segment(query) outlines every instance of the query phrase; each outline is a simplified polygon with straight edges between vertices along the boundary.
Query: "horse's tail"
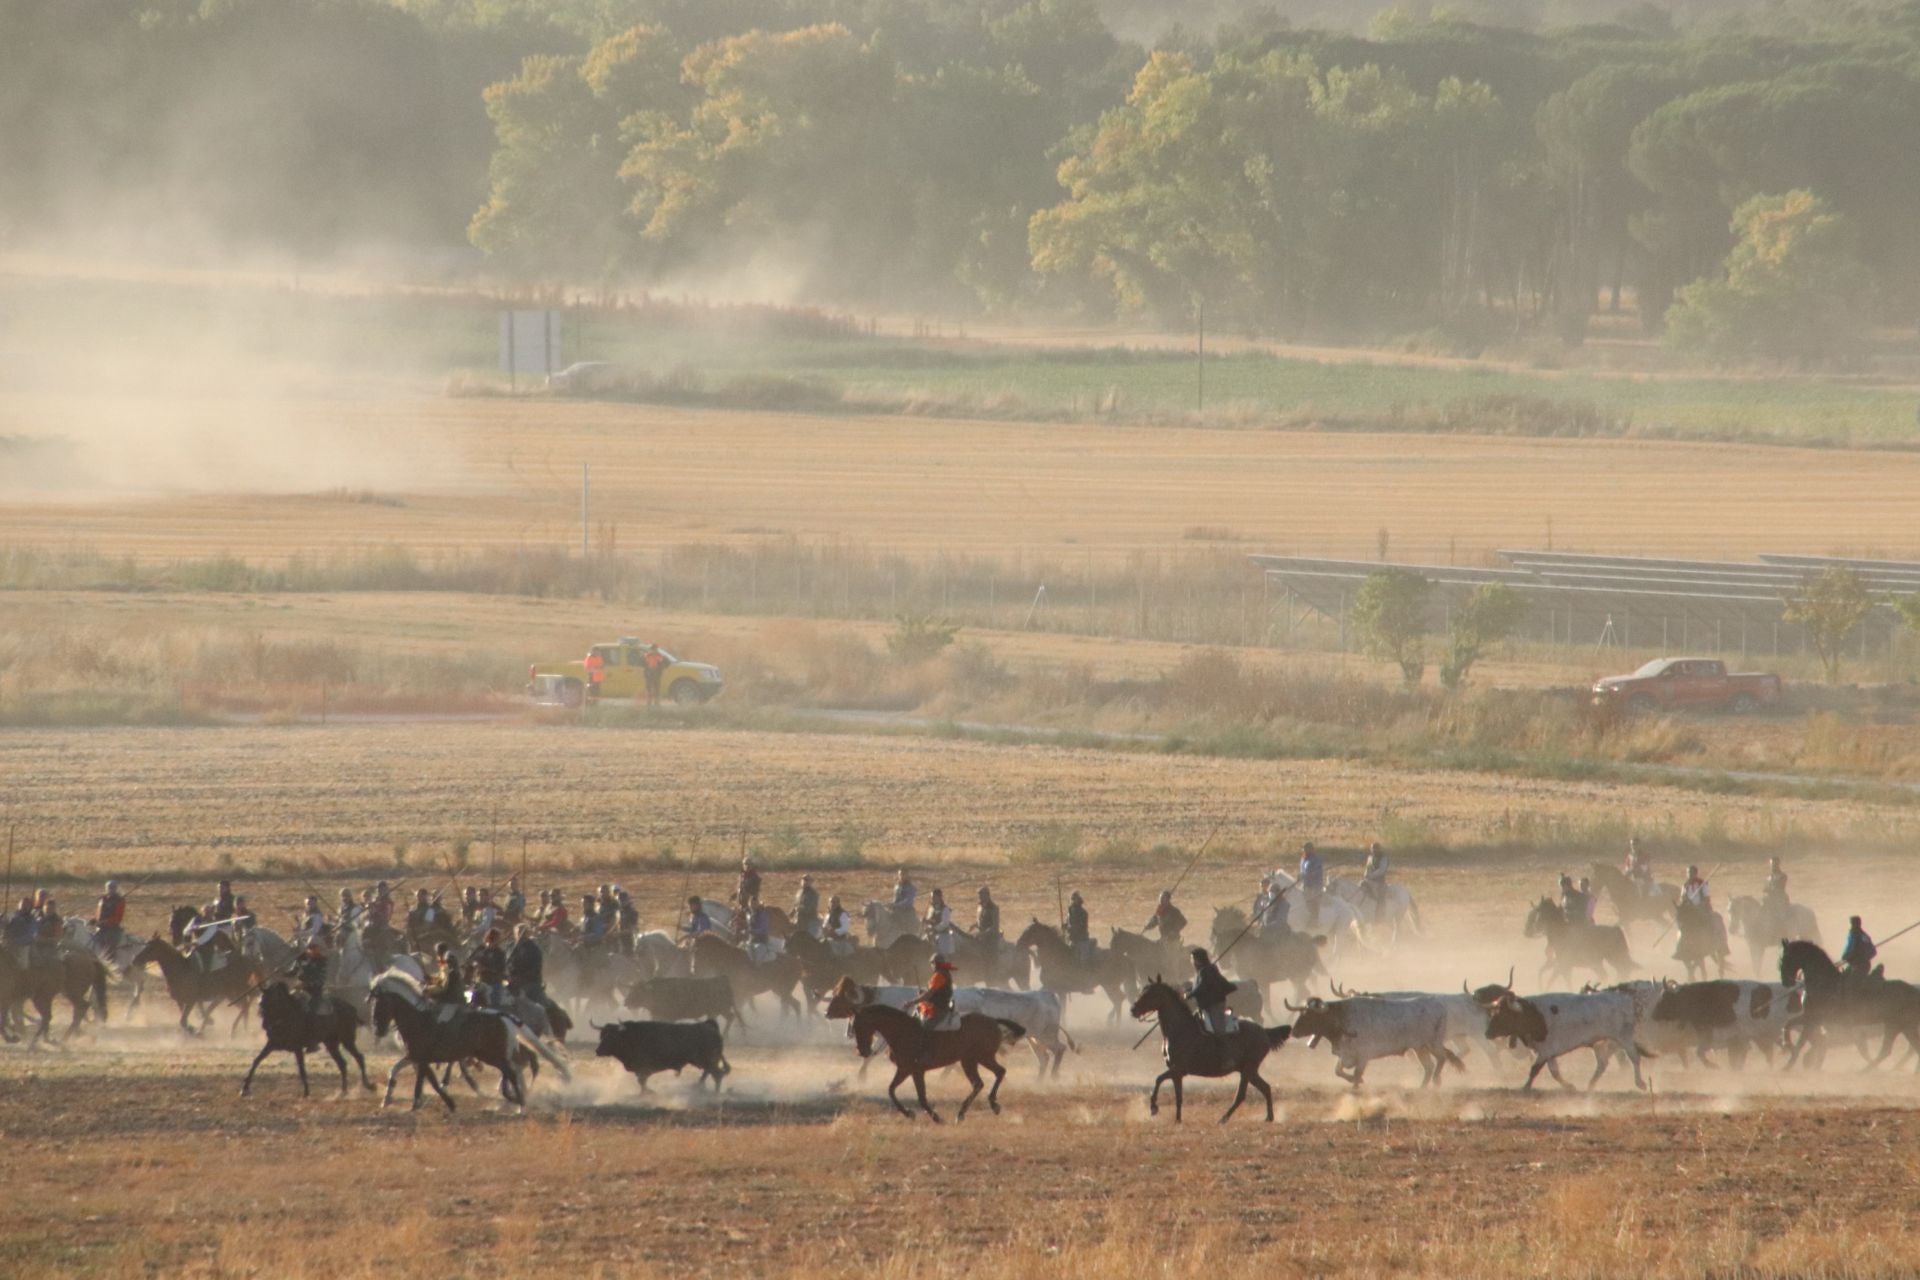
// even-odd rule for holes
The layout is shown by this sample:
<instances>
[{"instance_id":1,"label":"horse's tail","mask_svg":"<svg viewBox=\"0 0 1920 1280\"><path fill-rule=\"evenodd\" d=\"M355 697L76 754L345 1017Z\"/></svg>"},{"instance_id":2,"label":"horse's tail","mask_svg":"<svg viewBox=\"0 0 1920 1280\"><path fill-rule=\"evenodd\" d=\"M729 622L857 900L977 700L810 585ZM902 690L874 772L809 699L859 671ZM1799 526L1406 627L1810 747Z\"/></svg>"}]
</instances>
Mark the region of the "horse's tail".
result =
<instances>
[{"instance_id":1,"label":"horse's tail","mask_svg":"<svg viewBox=\"0 0 1920 1280\"><path fill-rule=\"evenodd\" d=\"M513 1017L505 1019L513 1029L513 1033L520 1046L536 1054L554 1067L559 1073L563 1081L571 1081L570 1071L565 1061L553 1052L523 1024Z\"/></svg>"},{"instance_id":2,"label":"horse's tail","mask_svg":"<svg viewBox=\"0 0 1920 1280\"><path fill-rule=\"evenodd\" d=\"M1027 1037L1027 1030L1020 1024L1011 1020L1002 1018L995 1018L994 1022L1002 1029L1004 1043L1015 1043Z\"/></svg>"},{"instance_id":3,"label":"horse's tail","mask_svg":"<svg viewBox=\"0 0 1920 1280\"><path fill-rule=\"evenodd\" d=\"M107 1020L108 1012L107 967L96 958L93 963L91 987L94 1006L97 1017L103 1025Z\"/></svg>"}]
</instances>

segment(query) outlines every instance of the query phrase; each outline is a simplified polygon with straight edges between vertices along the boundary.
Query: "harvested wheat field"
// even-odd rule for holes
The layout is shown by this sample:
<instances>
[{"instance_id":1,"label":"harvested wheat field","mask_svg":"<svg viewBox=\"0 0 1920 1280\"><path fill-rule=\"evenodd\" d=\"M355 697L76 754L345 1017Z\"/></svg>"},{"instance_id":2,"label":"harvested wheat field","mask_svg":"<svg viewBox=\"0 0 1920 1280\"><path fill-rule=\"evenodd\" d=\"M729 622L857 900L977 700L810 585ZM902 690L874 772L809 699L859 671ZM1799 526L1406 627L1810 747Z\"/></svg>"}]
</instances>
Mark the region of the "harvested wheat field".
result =
<instances>
[{"instance_id":1,"label":"harvested wheat field","mask_svg":"<svg viewBox=\"0 0 1920 1280\"><path fill-rule=\"evenodd\" d=\"M622 549L788 537L905 551L1116 556L1192 549L1196 535L1262 550L1372 558L1384 527L1396 558L1476 562L1499 547L1544 545L1627 554L1744 557L1761 550L1898 555L1920 552L1907 517L1920 497L1920 455L1627 441L1332 434L769 414L570 402L414 398L153 400L71 394L0 398L0 434L12 423L69 436L99 460L101 489L80 499L0 491L0 544L85 548L152 559L229 554L255 560L397 544L427 552L578 541L580 463L593 464L593 518Z\"/></svg>"}]
</instances>

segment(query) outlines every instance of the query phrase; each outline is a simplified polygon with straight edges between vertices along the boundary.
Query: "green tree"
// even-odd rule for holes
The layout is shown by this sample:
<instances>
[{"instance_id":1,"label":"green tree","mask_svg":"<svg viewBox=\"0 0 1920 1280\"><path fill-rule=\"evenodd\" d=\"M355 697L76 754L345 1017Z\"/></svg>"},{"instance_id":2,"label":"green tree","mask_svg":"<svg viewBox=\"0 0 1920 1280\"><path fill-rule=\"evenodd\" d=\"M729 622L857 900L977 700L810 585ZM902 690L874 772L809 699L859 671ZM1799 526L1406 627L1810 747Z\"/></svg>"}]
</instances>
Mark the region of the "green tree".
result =
<instances>
[{"instance_id":1,"label":"green tree","mask_svg":"<svg viewBox=\"0 0 1920 1280\"><path fill-rule=\"evenodd\" d=\"M1439 669L1440 682L1449 690L1457 689L1488 648L1503 641L1518 627L1526 611L1526 601L1519 591L1503 583L1488 583L1478 588L1452 616L1446 643L1446 655Z\"/></svg>"},{"instance_id":2,"label":"green tree","mask_svg":"<svg viewBox=\"0 0 1920 1280\"><path fill-rule=\"evenodd\" d=\"M1808 579L1800 590L1786 599L1783 619L1804 625L1808 641L1822 661L1828 683L1838 682L1845 641L1872 610L1874 601L1859 575L1849 567L1835 565Z\"/></svg>"},{"instance_id":3,"label":"green tree","mask_svg":"<svg viewBox=\"0 0 1920 1280\"><path fill-rule=\"evenodd\" d=\"M1350 616L1363 651L1397 664L1408 687L1418 684L1425 668L1427 601L1431 584L1424 578L1408 570L1394 569L1371 573L1358 589Z\"/></svg>"},{"instance_id":4,"label":"green tree","mask_svg":"<svg viewBox=\"0 0 1920 1280\"><path fill-rule=\"evenodd\" d=\"M1738 208L1732 223L1739 240L1727 259L1724 279L1703 279L1683 288L1668 316L1667 342L1679 351L1720 361L1760 358L1799 362L1818 361L1844 353L1863 334L1868 275L1853 254L1850 228L1810 191L1796 190L1783 195L1755 197Z\"/></svg>"}]
</instances>

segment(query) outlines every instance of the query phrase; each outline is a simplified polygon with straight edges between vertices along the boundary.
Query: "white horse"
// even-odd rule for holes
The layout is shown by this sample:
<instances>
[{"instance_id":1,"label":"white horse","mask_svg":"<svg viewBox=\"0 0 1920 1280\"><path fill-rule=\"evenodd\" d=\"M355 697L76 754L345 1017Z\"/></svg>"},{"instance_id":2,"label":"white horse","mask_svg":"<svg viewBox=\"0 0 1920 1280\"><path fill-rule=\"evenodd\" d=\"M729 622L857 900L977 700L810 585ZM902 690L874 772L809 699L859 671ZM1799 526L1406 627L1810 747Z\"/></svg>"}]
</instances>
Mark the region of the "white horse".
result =
<instances>
[{"instance_id":1,"label":"white horse","mask_svg":"<svg viewBox=\"0 0 1920 1280\"><path fill-rule=\"evenodd\" d=\"M1330 878L1327 892L1353 908L1359 920L1370 938L1383 937L1390 943L1398 943L1403 927L1408 928L1417 936L1424 932L1417 906L1412 894L1403 885L1387 883L1380 897L1376 898L1362 881L1343 876Z\"/></svg>"},{"instance_id":2,"label":"white horse","mask_svg":"<svg viewBox=\"0 0 1920 1280\"><path fill-rule=\"evenodd\" d=\"M127 1008L136 1008L144 992L147 975L146 967L134 968L131 962L145 944L146 939L125 934L110 953L100 951L97 940L97 933L90 920L74 915L65 919L64 936L67 946L84 950L102 961L117 980L124 984L131 993Z\"/></svg>"},{"instance_id":3,"label":"white horse","mask_svg":"<svg viewBox=\"0 0 1920 1280\"><path fill-rule=\"evenodd\" d=\"M1316 898L1299 889L1297 880L1291 880L1285 886L1289 908L1288 924L1296 932L1327 935L1331 956L1338 956L1348 941L1365 950L1363 928L1359 913L1331 888Z\"/></svg>"},{"instance_id":4,"label":"white horse","mask_svg":"<svg viewBox=\"0 0 1920 1280\"><path fill-rule=\"evenodd\" d=\"M893 903L869 900L860 912L869 936L869 945L883 949L902 937L919 935L920 923L912 911L896 909Z\"/></svg>"}]
</instances>

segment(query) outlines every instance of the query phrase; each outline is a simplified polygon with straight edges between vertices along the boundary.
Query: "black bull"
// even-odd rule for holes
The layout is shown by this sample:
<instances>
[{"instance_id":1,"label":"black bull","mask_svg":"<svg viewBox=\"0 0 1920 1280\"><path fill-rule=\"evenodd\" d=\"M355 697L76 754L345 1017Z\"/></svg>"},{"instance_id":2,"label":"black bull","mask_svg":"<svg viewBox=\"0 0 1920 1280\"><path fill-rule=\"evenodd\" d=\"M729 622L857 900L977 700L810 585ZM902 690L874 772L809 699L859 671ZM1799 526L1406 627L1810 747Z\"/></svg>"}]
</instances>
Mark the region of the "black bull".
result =
<instances>
[{"instance_id":1,"label":"black bull","mask_svg":"<svg viewBox=\"0 0 1920 1280\"><path fill-rule=\"evenodd\" d=\"M695 1023L628 1021L599 1026L600 1039L595 1056L615 1058L639 1080L642 1090L646 1092L650 1075L665 1071L679 1072L689 1066L701 1069L700 1084L711 1078L717 1091L731 1068L725 1057L723 1039L714 1018Z\"/></svg>"}]
</instances>

